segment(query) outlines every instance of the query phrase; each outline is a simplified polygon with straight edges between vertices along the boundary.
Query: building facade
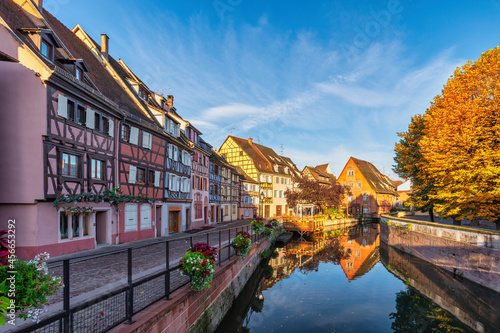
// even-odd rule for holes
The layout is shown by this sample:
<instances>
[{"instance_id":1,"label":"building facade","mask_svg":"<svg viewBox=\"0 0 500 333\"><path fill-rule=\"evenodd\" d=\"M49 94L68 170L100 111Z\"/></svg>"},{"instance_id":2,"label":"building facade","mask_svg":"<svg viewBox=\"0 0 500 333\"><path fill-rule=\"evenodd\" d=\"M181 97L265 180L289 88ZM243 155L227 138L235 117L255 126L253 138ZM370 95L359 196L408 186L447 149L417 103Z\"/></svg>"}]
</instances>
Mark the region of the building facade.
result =
<instances>
[{"instance_id":1,"label":"building facade","mask_svg":"<svg viewBox=\"0 0 500 333\"><path fill-rule=\"evenodd\" d=\"M379 172L377 168L372 164L366 161L350 157L344 168L338 178L338 182L351 190L351 195L347 196L344 201L342 207L349 214L355 215L364 214L372 214L378 217L382 214L389 212L396 200L397 194L394 184L388 177Z\"/></svg>"}]
</instances>

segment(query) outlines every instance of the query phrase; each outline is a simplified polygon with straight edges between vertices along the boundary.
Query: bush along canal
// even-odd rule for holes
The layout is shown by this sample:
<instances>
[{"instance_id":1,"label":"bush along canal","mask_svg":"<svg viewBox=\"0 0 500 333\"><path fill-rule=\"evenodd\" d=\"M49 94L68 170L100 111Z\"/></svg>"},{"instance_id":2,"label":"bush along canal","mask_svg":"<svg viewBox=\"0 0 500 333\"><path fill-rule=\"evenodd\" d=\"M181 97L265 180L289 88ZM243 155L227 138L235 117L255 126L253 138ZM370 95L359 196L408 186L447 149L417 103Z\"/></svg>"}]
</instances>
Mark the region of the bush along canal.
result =
<instances>
[{"instance_id":1,"label":"bush along canal","mask_svg":"<svg viewBox=\"0 0 500 333\"><path fill-rule=\"evenodd\" d=\"M456 276L436 266L380 242L380 224L371 224L317 233L308 238L294 235L294 239L285 247L276 249L269 258L261 263L219 326L216 332L434 332L497 332L500 325L500 313L497 308L500 303L500 295L480 285Z\"/></svg>"}]
</instances>

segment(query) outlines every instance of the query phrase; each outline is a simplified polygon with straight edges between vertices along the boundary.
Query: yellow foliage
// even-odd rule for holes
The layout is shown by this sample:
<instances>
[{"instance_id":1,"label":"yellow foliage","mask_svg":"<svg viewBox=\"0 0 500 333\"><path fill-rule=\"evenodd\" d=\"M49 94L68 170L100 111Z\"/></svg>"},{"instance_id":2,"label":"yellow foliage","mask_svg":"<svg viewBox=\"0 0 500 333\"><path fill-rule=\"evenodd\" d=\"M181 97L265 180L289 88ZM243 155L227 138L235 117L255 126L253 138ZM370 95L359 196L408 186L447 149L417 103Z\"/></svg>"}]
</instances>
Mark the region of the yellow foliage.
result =
<instances>
[{"instance_id":1,"label":"yellow foliage","mask_svg":"<svg viewBox=\"0 0 500 333\"><path fill-rule=\"evenodd\" d=\"M474 62L468 61L466 65L456 69L454 73L445 86L442 95L437 95L424 116L425 127L423 136L420 141L420 151L425 161L422 165L437 190L429 197L436 201L435 207L449 217L473 219L487 219L495 222L500 217L500 48L496 47L482 54L481 58Z\"/></svg>"}]
</instances>

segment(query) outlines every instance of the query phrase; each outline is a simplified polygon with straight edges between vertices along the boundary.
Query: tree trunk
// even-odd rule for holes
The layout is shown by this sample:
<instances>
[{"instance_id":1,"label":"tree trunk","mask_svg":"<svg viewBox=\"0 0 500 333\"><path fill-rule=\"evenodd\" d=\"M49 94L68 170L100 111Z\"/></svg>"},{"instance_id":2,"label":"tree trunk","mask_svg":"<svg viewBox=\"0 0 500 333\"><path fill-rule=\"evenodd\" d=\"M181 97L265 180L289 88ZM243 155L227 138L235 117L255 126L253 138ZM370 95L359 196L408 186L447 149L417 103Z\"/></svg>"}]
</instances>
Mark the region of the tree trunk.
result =
<instances>
[{"instance_id":1,"label":"tree trunk","mask_svg":"<svg viewBox=\"0 0 500 333\"><path fill-rule=\"evenodd\" d=\"M433 208L432 206L429 210L429 216L430 222L434 222L434 217Z\"/></svg>"},{"instance_id":2,"label":"tree trunk","mask_svg":"<svg viewBox=\"0 0 500 333\"><path fill-rule=\"evenodd\" d=\"M496 225L496 230L500 230L500 218L498 219L494 222Z\"/></svg>"},{"instance_id":3,"label":"tree trunk","mask_svg":"<svg viewBox=\"0 0 500 333\"><path fill-rule=\"evenodd\" d=\"M453 225L456 225L460 226L461 224L461 220L457 220L456 218L453 218Z\"/></svg>"}]
</instances>

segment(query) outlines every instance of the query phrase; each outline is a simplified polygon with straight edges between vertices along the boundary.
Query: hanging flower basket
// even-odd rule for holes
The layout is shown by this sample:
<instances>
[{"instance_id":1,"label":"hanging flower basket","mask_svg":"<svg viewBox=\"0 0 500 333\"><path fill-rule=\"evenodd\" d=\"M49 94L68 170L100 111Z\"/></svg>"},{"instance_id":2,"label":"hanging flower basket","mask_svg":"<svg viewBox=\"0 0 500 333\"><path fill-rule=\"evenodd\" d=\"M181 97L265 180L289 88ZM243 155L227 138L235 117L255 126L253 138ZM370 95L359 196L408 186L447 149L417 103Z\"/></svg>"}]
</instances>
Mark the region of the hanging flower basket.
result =
<instances>
[{"instance_id":1,"label":"hanging flower basket","mask_svg":"<svg viewBox=\"0 0 500 333\"><path fill-rule=\"evenodd\" d=\"M241 258L245 258L245 256L250 252L251 248L251 235L244 231L239 231L236 236L231 243L231 246L235 249L237 256L238 254Z\"/></svg>"},{"instance_id":2,"label":"hanging flower basket","mask_svg":"<svg viewBox=\"0 0 500 333\"><path fill-rule=\"evenodd\" d=\"M191 286L192 290L197 292L210 287L215 269L215 262L217 255L217 248L211 246L203 243L196 243L191 249L186 252L184 257L180 261L181 268L180 269L184 275L189 276L191 280Z\"/></svg>"}]
</instances>

